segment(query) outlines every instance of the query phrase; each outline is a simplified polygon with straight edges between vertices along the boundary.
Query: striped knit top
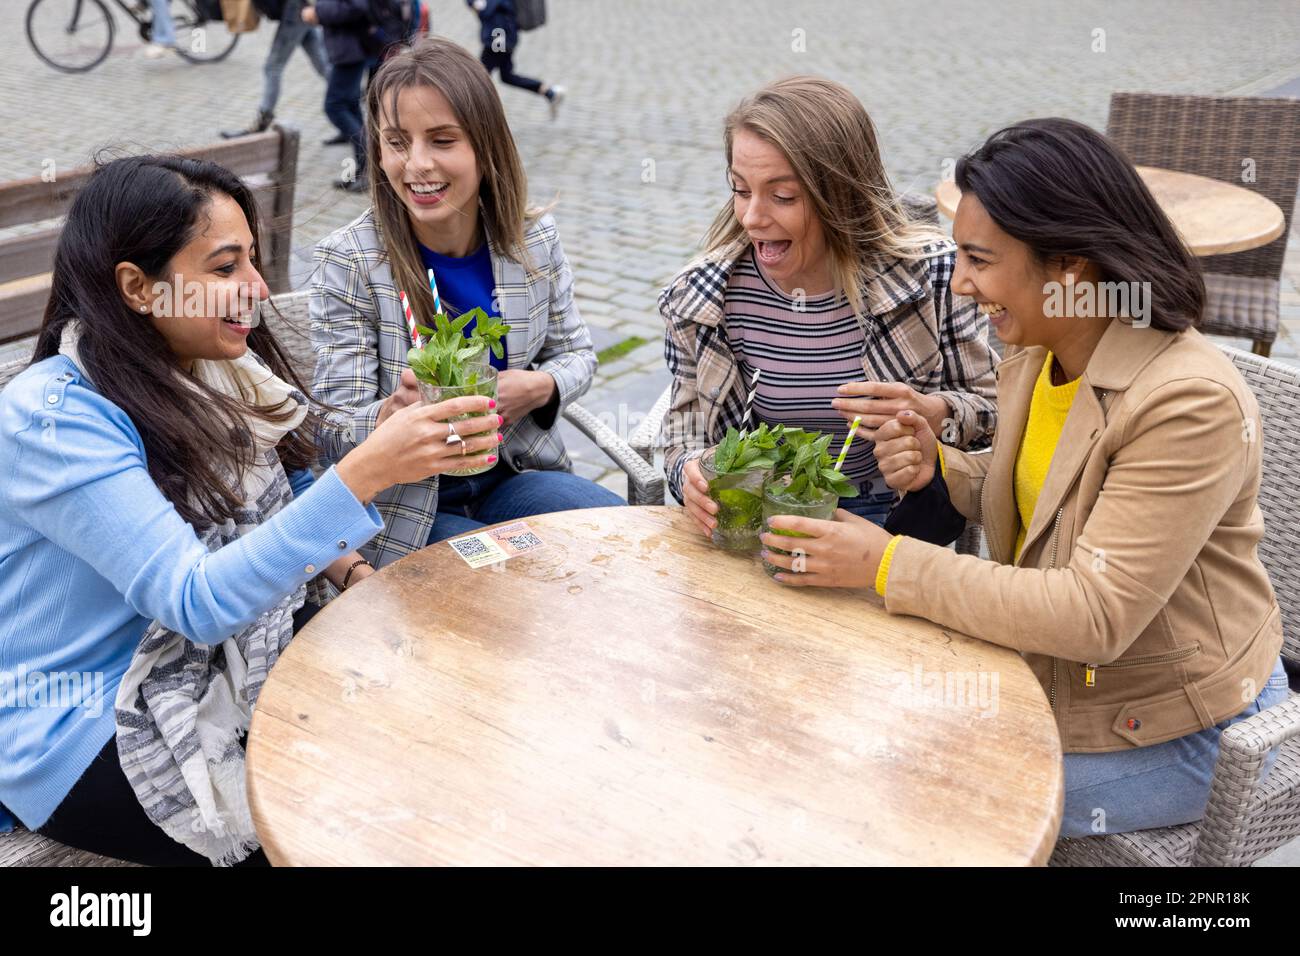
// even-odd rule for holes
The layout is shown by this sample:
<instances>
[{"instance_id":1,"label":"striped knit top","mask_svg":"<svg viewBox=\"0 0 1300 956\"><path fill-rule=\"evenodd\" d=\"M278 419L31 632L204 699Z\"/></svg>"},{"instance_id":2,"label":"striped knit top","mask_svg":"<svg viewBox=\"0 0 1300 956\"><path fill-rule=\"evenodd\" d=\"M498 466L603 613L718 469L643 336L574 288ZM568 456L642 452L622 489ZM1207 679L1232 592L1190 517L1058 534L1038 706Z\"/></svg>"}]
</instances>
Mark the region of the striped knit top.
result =
<instances>
[{"instance_id":1,"label":"striped knit top","mask_svg":"<svg viewBox=\"0 0 1300 956\"><path fill-rule=\"evenodd\" d=\"M864 329L848 303L836 293L806 299L800 306L764 274L752 250L736 262L729 278L725 298L725 332L737 360L738 370L748 387L756 368L761 373L754 405L754 421L832 433L831 454L837 456L850 426L831 405L839 385L864 379ZM868 511L887 512L894 495L882 479L869 442L859 434L853 441L843 471L860 492L854 508L869 504Z\"/></svg>"}]
</instances>

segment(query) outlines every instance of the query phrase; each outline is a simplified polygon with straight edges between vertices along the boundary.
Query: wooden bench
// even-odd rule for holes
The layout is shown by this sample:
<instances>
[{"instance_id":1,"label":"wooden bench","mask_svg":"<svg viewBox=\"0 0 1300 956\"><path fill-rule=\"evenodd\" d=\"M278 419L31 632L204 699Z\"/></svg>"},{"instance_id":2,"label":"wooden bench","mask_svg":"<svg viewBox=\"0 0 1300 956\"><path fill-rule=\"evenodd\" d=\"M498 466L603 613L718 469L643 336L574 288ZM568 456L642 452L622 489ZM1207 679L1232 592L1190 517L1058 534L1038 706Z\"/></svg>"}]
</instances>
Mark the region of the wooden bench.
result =
<instances>
[{"instance_id":1,"label":"wooden bench","mask_svg":"<svg viewBox=\"0 0 1300 956\"><path fill-rule=\"evenodd\" d=\"M261 248L264 277L274 294L288 290L299 132L294 127L277 124L266 132L179 151L178 155L217 162L242 178L255 194L262 225ZM51 269L62 226L61 221L0 240L0 344L32 335L39 328L50 289ZM0 229L31 226L64 217L73 199L94 169L89 166L56 175L51 182L39 176L0 184Z\"/></svg>"}]
</instances>

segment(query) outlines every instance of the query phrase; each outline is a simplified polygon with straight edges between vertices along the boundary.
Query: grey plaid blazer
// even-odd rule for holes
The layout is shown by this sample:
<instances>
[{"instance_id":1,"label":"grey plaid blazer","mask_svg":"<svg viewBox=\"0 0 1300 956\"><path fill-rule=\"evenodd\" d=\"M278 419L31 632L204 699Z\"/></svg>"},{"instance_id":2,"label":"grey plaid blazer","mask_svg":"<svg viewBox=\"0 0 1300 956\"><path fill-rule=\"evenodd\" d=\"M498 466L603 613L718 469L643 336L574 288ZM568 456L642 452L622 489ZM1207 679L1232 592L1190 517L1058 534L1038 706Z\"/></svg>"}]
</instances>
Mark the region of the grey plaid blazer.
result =
<instances>
[{"instance_id":1,"label":"grey plaid blazer","mask_svg":"<svg viewBox=\"0 0 1300 956\"><path fill-rule=\"evenodd\" d=\"M897 260L880 272L864 275L865 343L862 361L866 381L904 382L919 392L942 394L953 412L943 441L967 449L988 445L996 422L994 367L998 358L987 342L988 326L971 298L953 295L950 285L955 263L955 244L949 241L926 249L929 257L912 262ZM742 426L745 390L725 329L725 293L735 259L687 266L660 295L659 306L665 325L665 357L673 377L670 404L658 439L665 450L665 471L672 494L680 501L684 463L720 441L730 426Z\"/></svg>"},{"instance_id":2,"label":"grey plaid blazer","mask_svg":"<svg viewBox=\"0 0 1300 956\"><path fill-rule=\"evenodd\" d=\"M410 342L399 296L371 210L319 242L314 253L316 266L310 300L311 335L317 358L313 391L322 402L350 411L351 415L333 416L324 421L319 438L325 463L336 462L372 432L383 400L398 388ZM572 273L551 215L542 216L526 231L525 244L537 271L529 275L523 266L504 257L489 239L496 294L503 322L511 327L506 339L509 368L534 368L550 373L557 383L560 411L588 390L597 362L588 331L574 304ZM438 482L433 478L416 483L391 487L374 500L386 527L361 551L377 568L425 546L437 510ZM499 455L517 471L572 469L555 422L543 429L532 414L506 427Z\"/></svg>"}]
</instances>

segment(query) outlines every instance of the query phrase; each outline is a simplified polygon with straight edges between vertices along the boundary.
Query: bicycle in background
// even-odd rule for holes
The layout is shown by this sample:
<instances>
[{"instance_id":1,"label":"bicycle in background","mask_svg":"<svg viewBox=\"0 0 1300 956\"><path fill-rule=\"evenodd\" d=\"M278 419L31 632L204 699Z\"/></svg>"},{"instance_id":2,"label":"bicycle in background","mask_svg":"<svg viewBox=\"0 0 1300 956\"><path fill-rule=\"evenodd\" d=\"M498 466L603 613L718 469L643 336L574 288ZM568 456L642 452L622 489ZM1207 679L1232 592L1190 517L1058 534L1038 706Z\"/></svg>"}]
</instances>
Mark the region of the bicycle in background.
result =
<instances>
[{"instance_id":1,"label":"bicycle in background","mask_svg":"<svg viewBox=\"0 0 1300 956\"><path fill-rule=\"evenodd\" d=\"M26 36L36 55L49 66L67 73L87 72L100 64L110 54L115 34L114 18L104 0L32 0L26 15ZM209 63L225 59L237 44L240 35L231 33L220 16L214 0L170 0L170 8L175 25L177 40L176 53L190 63ZM112 0L137 26L141 39L148 44L152 37L152 15L149 0Z\"/></svg>"}]
</instances>

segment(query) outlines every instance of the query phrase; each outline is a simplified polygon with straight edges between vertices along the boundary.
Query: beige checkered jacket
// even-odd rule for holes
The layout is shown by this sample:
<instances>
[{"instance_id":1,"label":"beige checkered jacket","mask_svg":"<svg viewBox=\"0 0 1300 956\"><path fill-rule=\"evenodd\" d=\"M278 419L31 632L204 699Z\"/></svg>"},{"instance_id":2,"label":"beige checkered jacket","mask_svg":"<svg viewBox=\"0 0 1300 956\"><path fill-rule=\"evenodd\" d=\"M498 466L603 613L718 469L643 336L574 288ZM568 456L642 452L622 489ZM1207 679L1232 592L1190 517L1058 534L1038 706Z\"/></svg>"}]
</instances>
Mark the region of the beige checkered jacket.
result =
<instances>
[{"instance_id":1,"label":"beige checkered jacket","mask_svg":"<svg viewBox=\"0 0 1300 956\"><path fill-rule=\"evenodd\" d=\"M316 266L310 302L312 339L317 355L314 390L320 401L352 412L327 421L320 436L325 462L336 462L372 432L383 400L398 388L410 341L399 297L371 210L321 241L314 252ZM550 373L557 383L560 412L588 390L597 363L588 330L579 315L573 297L573 276L551 215L542 216L527 230L524 244L538 271L529 276L523 266L504 257L489 238L496 294L503 322L511 327L506 339L508 364L511 369L534 368ZM374 499L386 527L360 552L378 567L425 546L437 509L438 481L434 478L417 483L393 486ZM554 423L544 429L532 414L506 427L500 457L517 470L571 470L571 463L558 431L559 412Z\"/></svg>"},{"instance_id":2,"label":"beige checkered jacket","mask_svg":"<svg viewBox=\"0 0 1300 956\"><path fill-rule=\"evenodd\" d=\"M864 276L865 346L862 361L866 381L905 382L917 391L942 395L952 410L952 425L944 440L961 448L974 449L988 445L996 422L994 367L998 358L987 342L988 326L971 298L953 295L950 286L955 260L955 244L948 242L927 247L928 257L914 262L897 261L879 273ZM670 404L660 435L669 487L680 502L682 471L686 461L722 440L729 426L741 427L746 393L725 329L725 292L735 259L686 267L661 294L658 304L666 326L665 356L673 378Z\"/></svg>"}]
</instances>

